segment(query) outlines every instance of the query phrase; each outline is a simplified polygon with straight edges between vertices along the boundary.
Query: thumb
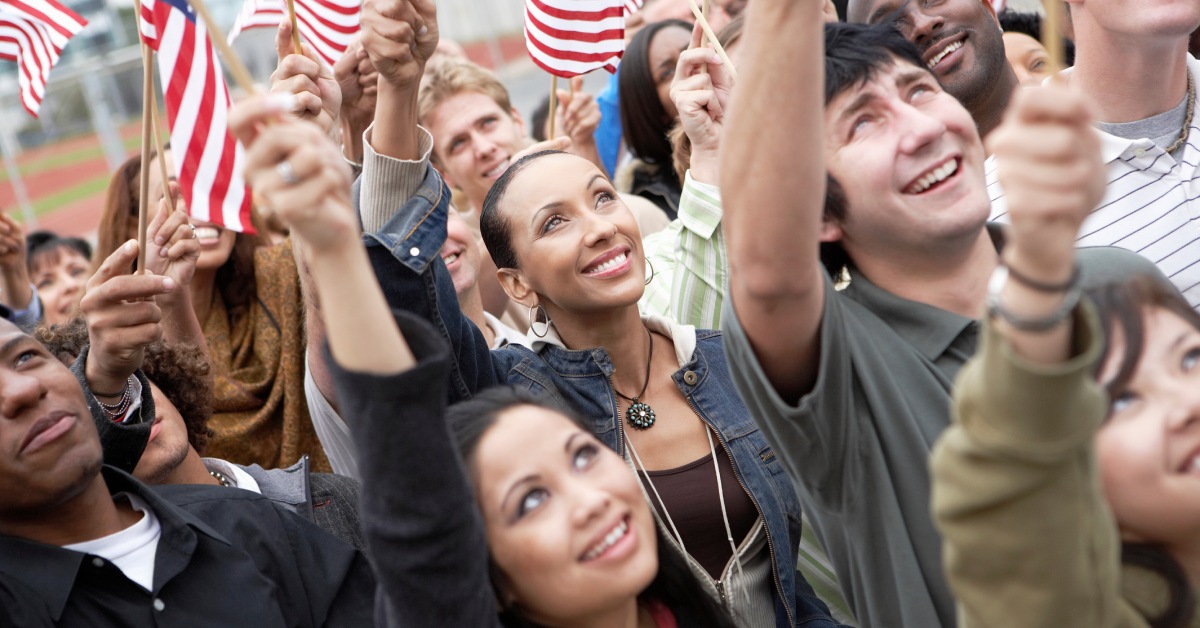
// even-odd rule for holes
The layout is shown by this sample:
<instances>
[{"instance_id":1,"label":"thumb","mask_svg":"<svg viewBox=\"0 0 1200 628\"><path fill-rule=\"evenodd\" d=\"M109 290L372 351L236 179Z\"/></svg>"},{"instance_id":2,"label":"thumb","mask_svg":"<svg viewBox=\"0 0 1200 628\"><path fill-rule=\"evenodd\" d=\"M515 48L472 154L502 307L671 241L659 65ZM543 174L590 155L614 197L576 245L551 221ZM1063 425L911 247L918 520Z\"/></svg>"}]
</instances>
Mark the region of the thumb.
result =
<instances>
[{"instance_id":1,"label":"thumb","mask_svg":"<svg viewBox=\"0 0 1200 628\"><path fill-rule=\"evenodd\" d=\"M285 10L284 15L277 30L275 41L275 45L278 61L281 62L287 56L294 53L292 45L292 27L290 19Z\"/></svg>"},{"instance_id":2,"label":"thumb","mask_svg":"<svg viewBox=\"0 0 1200 628\"><path fill-rule=\"evenodd\" d=\"M105 259L92 277L87 281L86 291L90 291L116 276L132 274L132 266L138 255L138 240L131 239L119 247Z\"/></svg>"}]
</instances>

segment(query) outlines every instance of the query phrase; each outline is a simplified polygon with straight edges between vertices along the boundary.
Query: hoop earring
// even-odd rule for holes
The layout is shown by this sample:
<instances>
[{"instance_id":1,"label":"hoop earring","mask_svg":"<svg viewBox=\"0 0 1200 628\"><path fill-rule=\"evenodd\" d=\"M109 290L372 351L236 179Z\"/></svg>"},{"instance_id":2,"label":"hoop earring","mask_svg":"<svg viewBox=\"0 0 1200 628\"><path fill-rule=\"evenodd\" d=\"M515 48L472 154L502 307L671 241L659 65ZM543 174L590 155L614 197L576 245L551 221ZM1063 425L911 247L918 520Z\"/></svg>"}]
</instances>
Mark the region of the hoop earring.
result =
<instances>
[{"instance_id":1,"label":"hoop earring","mask_svg":"<svg viewBox=\"0 0 1200 628\"><path fill-rule=\"evenodd\" d=\"M651 274L645 281L645 285L649 285L656 275L656 271L649 257L645 258L646 264L650 266Z\"/></svg>"},{"instance_id":2,"label":"hoop earring","mask_svg":"<svg viewBox=\"0 0 1200 628\"><path fill-rule=\"evenodd\" d=\"M544 338L548 333L551 322L546 312L544 307L539 304L534 306L530 306L528 310L529 331L539 338ZM543 331L538 334L535 324L539 322L544 325ZM541 322L539 319L545 319Z\"/></svg>"}]
</instances>

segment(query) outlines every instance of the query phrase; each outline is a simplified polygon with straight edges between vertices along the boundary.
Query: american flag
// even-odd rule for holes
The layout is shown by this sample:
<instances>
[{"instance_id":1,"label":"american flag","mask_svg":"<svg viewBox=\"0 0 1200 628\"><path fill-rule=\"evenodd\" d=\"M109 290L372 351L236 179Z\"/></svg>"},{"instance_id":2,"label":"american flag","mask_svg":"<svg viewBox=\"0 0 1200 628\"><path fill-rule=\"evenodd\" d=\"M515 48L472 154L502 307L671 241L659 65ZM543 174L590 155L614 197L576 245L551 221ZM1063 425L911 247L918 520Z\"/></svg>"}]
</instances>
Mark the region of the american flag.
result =
<instances>
[{"instance_id":1,"label":"american flag","mask_svg":"<svg viewBox=\"0 0 1200 628\"><path fill-rule=\"evenodd\" d=\"M19 65L18 80L22 104L32 116L37 117L50 72L70 38L86 26L87 21L55 0L0 0L0 58L15 62Z\"/></svg>"},{"instance_id":2,"label":"american flag","mask_svg":"<svg viewBox=\"0 0 1200 628\"><path fill-rule=\"evenodd\" d=\"M625 16L628 17L639 11L644 4L644 0L624 0L624 6Z\"/></svg>"},{"instance_id":3,"label":"american flag","mask_svg":"<svg viewBox=\"0 0 1200 628\"><path fill-rule=\"evenodd\" d=\"M217 57L204 25L185 0L141 0L140 28L143 40L158 53L160 78L163 87L177 174L191 216L237 231L253 233L250 215L251 198L242 176L244 160L243 149L228 132L227 117L230 99Z\"/></svg>"},{"instance_id":4,"label":"american flag","mask_svg":"<svg viewBox=\"0 0 1200 628\"><path fill-rule=\"evenodd\" d=\"M535 63L548 72L559 77L570 78L602 67L614 74L624 50L624 22L625 0L526 0L525 34L528 52Z\"/></svg>"},{"instance_id":5,"label":"american flag","mask_svg":"<svg viewBox=\"0 0 1200 628\"><path fill-rule=\"evenodd\" d=\"M360 29L361 0L294 0L298 29L301 36L327 65L331 66L342 57L352 38ZM261 27L277 27L286 15L286 0L247 0L228 36L230 44L242 30Z\"/></svg>"}]
</instances>

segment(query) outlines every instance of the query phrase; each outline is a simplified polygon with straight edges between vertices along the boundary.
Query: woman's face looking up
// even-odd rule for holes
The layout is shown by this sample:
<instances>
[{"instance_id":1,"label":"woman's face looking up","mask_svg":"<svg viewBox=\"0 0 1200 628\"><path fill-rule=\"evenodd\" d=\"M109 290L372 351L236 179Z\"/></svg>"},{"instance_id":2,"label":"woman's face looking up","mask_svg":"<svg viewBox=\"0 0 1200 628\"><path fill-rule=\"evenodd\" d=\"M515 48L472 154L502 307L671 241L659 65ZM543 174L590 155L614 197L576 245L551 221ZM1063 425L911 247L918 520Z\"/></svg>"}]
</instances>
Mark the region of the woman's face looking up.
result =
<instances>
[{"instance_id":1,"label":"woman's face looking up","mask_svg":"<svg viewBox=\"0 0 1200 628\"><path fill-rule=\"evenodd\" d=\"M631 602L655 577L658 566L654 523L636 477L621 458L561 413L539 407L518 405L503 412L481 438L470 465L492 557L503 576L501 596L506 605L516 604L534 619L552 625L575 625L590 617L602 616Z\"/></svg>"}]
</instances>

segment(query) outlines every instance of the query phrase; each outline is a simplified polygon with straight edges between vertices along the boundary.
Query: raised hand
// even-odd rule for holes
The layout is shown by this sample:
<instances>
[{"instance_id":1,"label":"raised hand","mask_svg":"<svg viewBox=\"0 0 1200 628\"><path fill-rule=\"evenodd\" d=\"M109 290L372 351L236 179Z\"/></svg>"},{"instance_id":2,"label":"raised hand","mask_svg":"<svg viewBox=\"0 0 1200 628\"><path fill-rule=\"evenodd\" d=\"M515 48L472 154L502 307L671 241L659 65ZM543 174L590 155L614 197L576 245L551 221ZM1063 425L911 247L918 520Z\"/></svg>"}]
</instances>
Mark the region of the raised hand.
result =
<instances>
[{"instance_id":1,"label":"raised hand","mask_svg":"<svg viewBox=\"0 0 1200 628\"><path fill-rule=\"evenodd\" d=\"M341 113L343 152L347 158L357 163L362 162L362 134L369 127L375 116L379 76L362 44L362 35L361 31L352 40L343 56L335 63L333 71L342 93Z\"/></svg>"},{"instance_id":2,"label":"raised hand","mask_svg":"<svg viewBox=\"0 0 1200 628\"><path fill-rule=\"evenodd\" d=\"M594 133L601 120L601 112L598 104L592 95L583 91L583 76L578 76L570 79L572 90L557 90L559 105L556 111L556 128L572 140L573 145L577 146L594 143Z\"/></svg>"},{"instance_id":3,"label":"raised hand","mask_svg":"<svg viewBox=\"0 0 1200 628\"><path fill-rule=\"evenodd\" d=\"M180 286L190 286L200 254L200 246L195 237L195 230L184 207L184 202L177 183L171 182L169 192L173 197L176 209L170 212L165 195L159 202L159 207L147 229L147 239L146 268L150 273L170 277Z\"/></svg>"},{"instance_id":4,"label":"raised hand","mask_svg":"<svg viewBox=\"0 0 1200 628\"><path fill-rule=\"evenodd\" d=\"M1019 258L1022 271L1044 275L1049 284L1064 280L1072 273L1076 237L1082 222L1101 200L1105 189L1104 165L1100 156L1100 140L1092 125L1093 118L1089 104L1081 94L1062 86L1019 89L1002 125L988 137L988 147L996 158L998 178L1007 195L1013 233L1004 254L1014 265Z\"/></svg>"},{"instance_id":5,"label":"raised hand","mask_svg":"<svg viewBox=\"0 0 1200 628\"><path fill-rule=\"evenodd\" d=\"M33 296L26 258L26 247L25 232L23 226L4 213L0 213L0 279L1 301L16 310L23 310L30 307Z\"/></svg>"},{"instance_id":6,"label":"raised hand","mask_svg":"<svg viewBox=\"0 0 1200 628\"><path fill-rule=\"evenodd\" d=\"M363 4L361 21L362 27L362 44L381 80L396 88L416 90L426 64L435 51L438 43L438 28L434 0L366 0Z\"/></svg>"},{"instance_id":7,"label":"raised hand","mask_svg":"<svg viewBox=\"0 0 1200 628\"><path fill-rule=\"evenodd\" d=\"M694 179L708 183L716 183L718 174L719 151L724 130L725 116L734 81L728 69L714 50L701 46L702 31L698 26L693 29L691 45L680 55L675 76L670 89L670 95L679 113L680 123L692 144L691 165Z\"/></svg>"},{"instance_id":8,"label":"raised hand","mask_svg":"<svg viewBox=\"0 0 1200 628\"><path fill-rule=\"evenodd\" d=\"M299 239L314 252L324 252L350 244L358 245L358 220L350 202L351 174L337 147L314 125L284 117L287 100L271 96L246 99L232 109L229 116L231 131L246 147L245 179L257 197L261 199L266 209L287 224L293 236Z\"/></svg>"},{"instance_id":9,"label":"raised hand","mask_svg":"<svg viewBox=\"0 0 1200 628\"><path fill-rule=\"evenodd\" d=\"M131 240L122 245L107 258L88 282L80 307L88 327L91 346L87 359L86 374L89 385L94 391L122 390L129 376L142 365L146 345L162 337L161 310L153 298L181 289L171 278L149 274L129 275L138 253L137 240Z\"/></svg>"},{"instance_id":10,"label":"raised hand","mask_svg":"<svg viewBox=\"0 0 1200 628\"><path fill-rule=\"evenodd\" d=\"M308 44L302 44L303 54L295 54L292 42L292 30L290 20L285 17L277 30L275 43L279 64L271 76L271 94L292 94L295 98L295 114L302 119L316 123L324 132L329 133L340 115L342 94L331 68L324 64Z\"/></svg>"}]
</instances>

